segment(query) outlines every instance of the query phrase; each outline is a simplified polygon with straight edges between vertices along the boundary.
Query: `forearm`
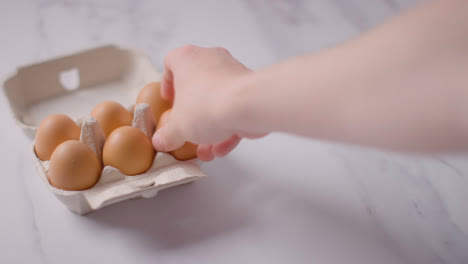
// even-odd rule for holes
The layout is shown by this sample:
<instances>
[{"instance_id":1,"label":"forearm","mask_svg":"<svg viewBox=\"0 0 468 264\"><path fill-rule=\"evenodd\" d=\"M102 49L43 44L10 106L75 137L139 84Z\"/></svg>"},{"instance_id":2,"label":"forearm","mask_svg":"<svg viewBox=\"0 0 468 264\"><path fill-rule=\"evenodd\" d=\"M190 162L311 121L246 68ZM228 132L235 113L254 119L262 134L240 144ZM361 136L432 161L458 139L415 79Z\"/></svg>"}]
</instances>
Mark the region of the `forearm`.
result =
<instances>
[{"instance_id":1,"label":"forearm","mask_svg":"<svg viewBox=\"0 0 468 264\"><path fill-rule=\"evenodd\" d=\"M283 131L317 138L369 145L399 150L418 151L448 151L468 149L468 21L466 17L468 10L468 1L436 1L420 7L394 19L376 29L346 43L316 54L295 58L254 73L241 81L243 88L236 92L239 126L256 130Z\"/></svg>"}]
</instances>

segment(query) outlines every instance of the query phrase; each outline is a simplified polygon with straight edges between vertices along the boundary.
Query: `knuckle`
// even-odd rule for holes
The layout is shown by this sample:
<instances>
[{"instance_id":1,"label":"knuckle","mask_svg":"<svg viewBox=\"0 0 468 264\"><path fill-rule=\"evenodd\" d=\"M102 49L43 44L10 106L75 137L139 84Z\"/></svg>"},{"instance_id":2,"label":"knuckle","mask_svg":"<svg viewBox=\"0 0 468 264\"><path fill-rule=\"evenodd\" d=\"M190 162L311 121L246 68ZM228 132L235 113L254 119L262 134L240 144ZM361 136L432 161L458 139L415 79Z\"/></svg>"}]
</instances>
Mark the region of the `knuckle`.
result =
<instances>
[{"instance_id":1,"label":"knuckle","mask_svg":"<svg viewBox=\"0 0 468 264\"><path fill-rule=\"evenodd\" d=\"M198 49L198 47L194 45L188 44L190 45L186 45L181 47L177 49L180 55L181 54L186 55L192 53Z\"/></svg>"},{"instance_id":2,"label":"knuckle","mask_svg":"<svg viewBox=\"0 0 468 264\"><path fill-rule=\"evenodd\" d=\"M230 54L230 53L226 48L218 46L214 47L213 49L219 52L226 53L226 54Z\"/></svg>"},{"instance_id":3,"label":"knuckle","mask_svg":"<svg viewBox=\"0 0 468 264\"><path fill-rule=\"evenodd\" d=\"M186 56L193 53L200 48L194 45L186 45L172 50L168 52L164 58L164 65L171 65L181 56Z\"/></svg>"}]
</instances>

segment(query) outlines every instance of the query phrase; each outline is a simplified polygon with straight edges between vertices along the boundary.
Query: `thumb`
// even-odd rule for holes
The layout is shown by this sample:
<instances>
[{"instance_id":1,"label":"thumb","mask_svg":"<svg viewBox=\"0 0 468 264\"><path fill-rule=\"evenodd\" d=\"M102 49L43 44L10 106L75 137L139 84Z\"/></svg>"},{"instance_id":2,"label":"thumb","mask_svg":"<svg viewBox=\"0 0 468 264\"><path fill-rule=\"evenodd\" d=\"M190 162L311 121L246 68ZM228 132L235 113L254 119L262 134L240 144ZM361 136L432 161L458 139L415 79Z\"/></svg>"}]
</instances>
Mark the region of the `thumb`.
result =
<instances>
[{"instance_id":1,"label":"thumb","mask_svg":"<svg viewBox=\"0 0 468 264\"><path fill-rule=\"evenodd\" d=\"M183 137L169 123L167 123L159 129L156 132L153 136L152 141L154 147L157 151L166 152L174 150L184 145L185 141Z\"/></svg>"}]
</instances>

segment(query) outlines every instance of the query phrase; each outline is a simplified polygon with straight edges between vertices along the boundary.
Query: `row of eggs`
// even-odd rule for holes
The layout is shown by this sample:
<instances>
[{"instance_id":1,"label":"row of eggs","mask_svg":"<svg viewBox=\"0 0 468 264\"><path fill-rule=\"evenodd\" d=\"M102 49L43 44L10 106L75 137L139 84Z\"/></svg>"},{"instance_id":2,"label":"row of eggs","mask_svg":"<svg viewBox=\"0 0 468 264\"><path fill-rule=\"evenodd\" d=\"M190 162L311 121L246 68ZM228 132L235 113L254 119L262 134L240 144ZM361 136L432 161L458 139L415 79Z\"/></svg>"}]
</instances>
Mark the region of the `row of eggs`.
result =
<instances>
[{"instance_id":1,"label":"row of eggs","mask_svg":"<svg viewBox=\"0 0 468 264\"><path fill-rule=\"evenodd\" d=\"M38 158L44 161L50 160L49 169L47 173L49 181L54 187L65 190L83 190L88 189L95 185L99 179L102 171L101 163L93 150L86 144L79 141L81 129L71 118L62 114L55 114L44 119L39 126L36 135L34 149ZM138 175L147 171L152 165L155 155L155 151L149 138L139 129L131 126L133 115L118 102L107 101L97 105L90 113L98 122L106 138L102 153L103 166L112 166L129 176ZM145 103L149 105L158 129L167 122L170 112L171 104L162 98L160 92L160 83L154 82L145 86L140 92L135 103ZM180 148L169 153L178 160L187 160L195 158L198 145L188 142Z\"/></svg>"}]
</instances>

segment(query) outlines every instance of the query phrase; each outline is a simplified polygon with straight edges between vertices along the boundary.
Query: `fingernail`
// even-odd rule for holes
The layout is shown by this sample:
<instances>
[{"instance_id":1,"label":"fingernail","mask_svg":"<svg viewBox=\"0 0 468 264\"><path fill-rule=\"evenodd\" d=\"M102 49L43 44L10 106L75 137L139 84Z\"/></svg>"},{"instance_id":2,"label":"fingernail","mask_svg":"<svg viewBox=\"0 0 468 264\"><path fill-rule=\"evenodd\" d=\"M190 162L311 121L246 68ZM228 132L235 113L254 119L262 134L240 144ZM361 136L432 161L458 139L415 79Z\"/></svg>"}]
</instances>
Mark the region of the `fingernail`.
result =
<instances>
[{"instance_id":1,"label":"fingernail","mask_svg":"<svg viewBox=\"0 0 468 264\"><path fill-rule=\"evenodd\" d=\"M156 150L160 151L164 151L164 146L162 142L161 137L159 133L158 134L157 132L153 138L153 145Z\"/></svg>"}]
</instances>

